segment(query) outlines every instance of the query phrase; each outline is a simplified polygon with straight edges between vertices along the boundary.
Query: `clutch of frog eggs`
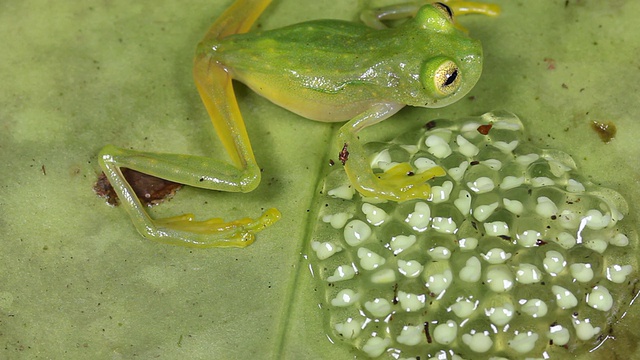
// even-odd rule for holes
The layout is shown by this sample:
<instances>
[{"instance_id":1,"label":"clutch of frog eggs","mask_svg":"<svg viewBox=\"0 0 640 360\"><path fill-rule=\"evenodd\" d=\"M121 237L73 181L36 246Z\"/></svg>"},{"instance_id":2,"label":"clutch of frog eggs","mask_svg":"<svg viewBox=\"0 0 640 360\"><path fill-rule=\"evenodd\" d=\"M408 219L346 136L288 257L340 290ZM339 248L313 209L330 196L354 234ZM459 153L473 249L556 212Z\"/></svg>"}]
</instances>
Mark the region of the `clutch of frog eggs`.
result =
<instances>
[{"instance_id":1,"label":"clutch of frog eggs","mask_svg":"<svg viewBox=\"0 0 640 360\"><path fill-rule=\"evenodd\" d=\"M514 114L497 112L455 121L433 120L420 130L405 134L388 143L369 143L366 147L372 154L372 166L375 172L382 172L402 162L409 162L417 174L438 165L445 169L447 175L430 180L432 190L430 198L399 203L362 197L352 189L341 166L336 166L325 179L318 202L319 214L308 249L312 271L322 290L321 306L327 310L327 334L333 342L349 344L361 358L418 359L496 359L528 358L561 359L596 349L605 340L634 298L638 267L638 237L634 229L622 219L628 205L615 191L595 186L579 173L571 157L563 152L535 148L525 143L523 125Z\"/></svg>"}]
</instances>

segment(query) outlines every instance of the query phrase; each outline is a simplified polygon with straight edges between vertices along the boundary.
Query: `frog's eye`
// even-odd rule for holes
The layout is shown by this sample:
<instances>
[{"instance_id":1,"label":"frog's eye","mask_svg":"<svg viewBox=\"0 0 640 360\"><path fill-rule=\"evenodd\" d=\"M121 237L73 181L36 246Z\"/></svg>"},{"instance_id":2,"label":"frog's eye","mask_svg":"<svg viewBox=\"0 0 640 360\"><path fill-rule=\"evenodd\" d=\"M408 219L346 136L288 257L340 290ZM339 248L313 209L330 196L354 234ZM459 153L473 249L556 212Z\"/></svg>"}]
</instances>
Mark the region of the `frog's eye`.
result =
<instances>
[{"instance_id":1,"label":"frog's eye","mask_svg":"<svg viewBox=\"0 0 640 360\"><path fill-rule=\"evenodd\" d=\"M460 71L456 63L448 59L435 59L424 64L421 81L427 90L431 90L435 96L443 97L452 94L459 88L461 80Z\"/></svg>"},{"instance_id":2,"label":"frog's eye","mask_svg":"<svg viewBox=\"0 0 640 360\"><path fill-rule=\"evenodd\" d=\"M453 15L454 17L453 11L451 8L443 3L437 2L436 2L432 4L432 6L442 13L449 21L453 22Z\"/></svg>"}]
</instances>

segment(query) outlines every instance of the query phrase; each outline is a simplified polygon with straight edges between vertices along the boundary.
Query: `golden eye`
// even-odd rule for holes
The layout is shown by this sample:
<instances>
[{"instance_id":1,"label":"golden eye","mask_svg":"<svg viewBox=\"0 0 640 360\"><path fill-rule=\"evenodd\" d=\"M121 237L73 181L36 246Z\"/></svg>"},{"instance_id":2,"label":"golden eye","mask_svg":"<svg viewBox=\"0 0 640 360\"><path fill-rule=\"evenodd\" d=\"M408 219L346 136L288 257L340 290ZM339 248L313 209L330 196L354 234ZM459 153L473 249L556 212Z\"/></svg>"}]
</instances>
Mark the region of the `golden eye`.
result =
<instances>
[{"instance_id":1,"label":"golden eye","mask_svg":"<svg viewBox=\"0 0 640 360\"><path fill-rule=\"evenodd\" d=\"M453 61L447 60L440 65L435 71L433 75L433 79L436 90L445 96L452 94L459 87L460 83L460 73L457 65Z\"/></svg>"},{"instance_id":2,"label":"golden eye","mask_svg":"<svg viewBox=\"0 0 640 360\"><path fill-rule=\"evenodd\" d=\"M453 18L454 14L451 8L443 3L437 2L436 2L432 4L432 6L441 12L449 21L453 22Z\"/></svg>"}]
</instances>

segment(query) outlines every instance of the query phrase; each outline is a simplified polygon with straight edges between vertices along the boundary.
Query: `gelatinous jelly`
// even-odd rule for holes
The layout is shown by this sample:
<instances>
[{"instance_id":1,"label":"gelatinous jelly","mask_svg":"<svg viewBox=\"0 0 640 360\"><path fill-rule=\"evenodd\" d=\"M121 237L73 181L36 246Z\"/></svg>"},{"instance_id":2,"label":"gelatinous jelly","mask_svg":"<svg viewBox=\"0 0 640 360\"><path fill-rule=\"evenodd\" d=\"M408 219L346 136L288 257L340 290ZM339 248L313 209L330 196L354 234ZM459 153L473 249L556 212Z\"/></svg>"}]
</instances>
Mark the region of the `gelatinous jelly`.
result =
<instances>
[{"instance_id":1,"label":"gelatinous jelly","mask_svg":"<svg viewBox=\"0 0 640 360\"><path fill-rule=\"evenodd\" d=\"M456 121L434 120L428 127L402 135L390 143L369 143L374 171L382 172L398 163L409 162L417 174L437 165L446 169L447 175L431 180L432 192L430 198L399 203L363 198L351 189L343 170L338 165L326 178L318 204L319 216L308 249L312 266L323 291L322 306L328 309L327 333L335 342L348 344L362 357L400 359L421 358L458 359L521 358L561 359L597 348L633 299L638 275L638 236L634 229L622 219L628 208L623 198L615 192L594 185L578 172L570 156L562 152L535 148L524 140L522 124L515 115L508 113L491 113Z\"/></svg>"}]
</instances>

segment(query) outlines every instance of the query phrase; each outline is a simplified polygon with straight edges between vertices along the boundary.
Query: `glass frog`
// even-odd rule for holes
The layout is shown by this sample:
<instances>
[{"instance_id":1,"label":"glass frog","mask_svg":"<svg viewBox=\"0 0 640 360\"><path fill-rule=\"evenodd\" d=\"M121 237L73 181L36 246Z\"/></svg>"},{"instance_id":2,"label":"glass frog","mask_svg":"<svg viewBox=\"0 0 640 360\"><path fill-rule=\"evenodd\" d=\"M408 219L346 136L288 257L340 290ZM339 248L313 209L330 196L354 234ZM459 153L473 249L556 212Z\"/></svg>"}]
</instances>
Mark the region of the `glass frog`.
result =
<instances>
[{"instance_id":1,"label":"glass frog","mask_svg":"<svg viewBox=\"0 0 640 360\"><path fill-rule=\"evenodd\" d=\"M414 176L408 163L400 164L381 175L374 175L358 138L359 131L390 117L406 105L426 107L441 107L452 103L464 96L477 83L482 67L482 49L479 41L470 38L453 20L453 13L470 13L497 14L497 6L460 1L418 5L414 3L387 7L362 13L366 24L334 20L317 20L268 31L247 32L271 1L265 0L236 0L215 22L197 47L193 70L196 86L217 133L231 159L230 164L211 157L138 151L106 145L99 154L99 163L137 229L144 237L165 243L197 247L243 247L253 243L256 233L276 222L281 216L277 209L269 209L259 217L226 222L218 218L198 222L192 213L156 220L148 214L121 172L121 168L127 168L167 180L206 189L235 192L250 192L260 183L260 171L233 90L232 79L240 81L257 93L276 104L308 119L326 122L347 122L339 131L336 146L354 187L364 195L400 201L429 196L428 179L445 174L440 167ZM383 21L409 17L407 21L395 27L385 28Z\"/></svg>"}]
</instances>

